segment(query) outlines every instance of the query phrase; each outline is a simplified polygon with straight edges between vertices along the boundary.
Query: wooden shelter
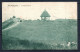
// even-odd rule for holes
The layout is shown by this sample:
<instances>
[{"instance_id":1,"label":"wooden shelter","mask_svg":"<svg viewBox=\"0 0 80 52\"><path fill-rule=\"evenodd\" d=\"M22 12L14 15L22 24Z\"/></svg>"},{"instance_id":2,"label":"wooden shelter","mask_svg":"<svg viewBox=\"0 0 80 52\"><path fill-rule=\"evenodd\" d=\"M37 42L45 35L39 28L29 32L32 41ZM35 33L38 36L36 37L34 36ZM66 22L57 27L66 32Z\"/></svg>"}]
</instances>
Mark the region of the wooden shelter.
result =
<instances>
[{"instance_id":1,"label":"wooden shelter","mask_svg":"<svg viewBox=\"0 0 80 52\"><path fill-rule=\"evenodd\" d=\"M50 17L49 13L45 10L44 10L40 17L41 17L41 20L50 20Z\"/></svg>"}]
</instances>

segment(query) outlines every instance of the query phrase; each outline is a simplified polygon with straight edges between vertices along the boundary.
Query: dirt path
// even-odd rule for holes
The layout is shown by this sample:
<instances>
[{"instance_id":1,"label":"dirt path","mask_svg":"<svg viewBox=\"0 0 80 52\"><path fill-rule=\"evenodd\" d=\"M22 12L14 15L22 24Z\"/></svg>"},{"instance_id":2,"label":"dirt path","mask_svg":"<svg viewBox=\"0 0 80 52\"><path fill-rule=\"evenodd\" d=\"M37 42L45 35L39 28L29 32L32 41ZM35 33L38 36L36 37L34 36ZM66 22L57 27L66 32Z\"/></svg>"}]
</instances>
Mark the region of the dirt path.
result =
<instances>
[{"instance_id":1,"label":"dirt path","mask_svg":"<svg viewBox=\"0 0 80 52\"><path fill-rule=\"evenodd\" d=\"M21 22L18 22L9 27L2 30L2 31L7 30L16 26Z\"/></svg>"}]
</instances>

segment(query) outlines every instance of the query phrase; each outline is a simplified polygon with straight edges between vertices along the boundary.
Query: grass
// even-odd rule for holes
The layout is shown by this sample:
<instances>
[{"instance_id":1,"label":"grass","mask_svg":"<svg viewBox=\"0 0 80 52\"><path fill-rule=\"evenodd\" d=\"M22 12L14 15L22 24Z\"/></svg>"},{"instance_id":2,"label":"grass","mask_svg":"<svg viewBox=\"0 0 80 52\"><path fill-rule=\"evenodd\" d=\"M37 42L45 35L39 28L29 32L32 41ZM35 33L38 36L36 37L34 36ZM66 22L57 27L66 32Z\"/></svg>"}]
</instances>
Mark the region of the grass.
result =
<instances>
[{"instance_id":1,"label":"grass","mask_svg":"<svg viewBox=\"0 0 80 52\"><path fill-rule=\"evenodd\" d=\"M12 25L14 22L12 19L11 19L4 21L2 24L2 29L4 29Z\"/></svg>"},{"instance_id":2,"label":"grass","mask_svg":"<svg viewBox=\"0 0 80 52\"><path fill-rule=\"evenodd\" d=\"M37 20L31 21L26 20L20 23L20 24L13 28L6 30L2 32L2 46L3 48L1 49L8 50L12 50L10 49L17 50L26 50L24 49L31 50L35 50L50 49L58 49L56 50L60 49L59 50L64 49L68 50L66 49L77 49L77 44L75 45L73 46L67 47L66 44L67 46L67 42L76 42L77 43L77 24L77 20L67 19L60 20L59 18L59 20L49 21L41 21ZM61 45L62 44L66 45L65 46L65 47Z\"/></svg>"}]
</instances>

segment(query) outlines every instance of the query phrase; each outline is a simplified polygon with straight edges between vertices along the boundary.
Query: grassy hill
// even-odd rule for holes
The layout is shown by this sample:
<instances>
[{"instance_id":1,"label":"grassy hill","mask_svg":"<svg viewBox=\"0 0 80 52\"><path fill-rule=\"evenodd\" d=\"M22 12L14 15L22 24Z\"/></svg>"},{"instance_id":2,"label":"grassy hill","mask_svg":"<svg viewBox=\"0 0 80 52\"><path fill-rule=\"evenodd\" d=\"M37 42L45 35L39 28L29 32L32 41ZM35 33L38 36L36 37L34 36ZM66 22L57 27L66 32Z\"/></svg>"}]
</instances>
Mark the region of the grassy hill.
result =
<instances>
[{"instance_id":1,"label":"grassy hill","mask_svg":"<svg viewBox=\"0 0 80 52\"><path fill-rule=\"evenodd\" d=\"M3 22L2 23L2 29L8 28L9 27L15 24L16 23L21 21L23 19L17 18L11 18Z\"/></svg>"},{"instance_id":2,"label":"grassy hill","mask_svg":"<svg viewBox=\"0 0 80 52\"><path fill-rule=\"evenodd\" d=\"M2 29L4 29L12 25L14 22L12 19L9 19L5 21L2 23Z\"/></svg>"},{"instance_id":3,"label":"grassy hill","mask_svg":"<svg viewBox=\"0 0 80 52\"><path fill-rule=\"evenodd\" d=\"M61 19L63 20L59 19L59 20L49 21L42 21L36 20L32 21L26 20L22 22L16 26L10 29L3 31L2 32L2 49L7 49L11 50L11 49L15 50L19 49L17 50L25 50L26 49L31 50L34 49L32 50L37 49L35 50L40 49L38 50L43 49L77 49L77 44L75 45L72 44L69 48L67 45L68 42L73 42L77 43L77 20L67 19ZM63 44L65 45L60 45Z\"/></svg>"}]
</instances>

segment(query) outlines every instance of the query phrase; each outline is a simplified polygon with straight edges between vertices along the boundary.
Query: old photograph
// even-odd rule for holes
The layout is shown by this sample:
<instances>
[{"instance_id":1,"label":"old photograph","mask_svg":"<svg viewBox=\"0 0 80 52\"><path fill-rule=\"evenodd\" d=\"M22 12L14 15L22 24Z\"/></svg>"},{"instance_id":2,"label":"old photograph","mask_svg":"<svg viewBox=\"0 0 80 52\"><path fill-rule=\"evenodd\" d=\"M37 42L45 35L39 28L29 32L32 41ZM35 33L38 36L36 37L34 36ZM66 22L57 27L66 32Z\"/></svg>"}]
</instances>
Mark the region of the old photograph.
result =
<instances>
[{"instance_id":1,"label":"old photograph","mask_svg":"<svg viewBox=\"0 0 80 52\"><path fill-rule=\"evenodd\" d=\"M78 42L77 38L78 40L77 23L77 2L2 2L2 49L5 50L77 50L78 48Z\"/></svg>"}]
</instances>

